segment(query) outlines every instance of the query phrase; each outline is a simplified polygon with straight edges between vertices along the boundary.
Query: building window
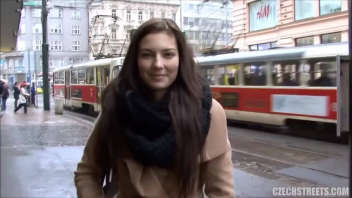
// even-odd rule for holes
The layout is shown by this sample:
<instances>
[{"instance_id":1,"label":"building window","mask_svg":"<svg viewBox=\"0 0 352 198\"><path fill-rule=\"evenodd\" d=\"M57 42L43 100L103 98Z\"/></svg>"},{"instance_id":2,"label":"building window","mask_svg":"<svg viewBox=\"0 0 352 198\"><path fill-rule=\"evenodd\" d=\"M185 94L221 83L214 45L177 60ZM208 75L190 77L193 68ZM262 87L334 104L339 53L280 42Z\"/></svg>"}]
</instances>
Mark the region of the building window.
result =
<instances>
[{"instance_id":1,"label":"building window","mask_svg":"<svg viewBox=\"0 0 352 198\"><path fill-rule=\"evenodd\" d=\"M251 51L255 51L266 50L271 49L277 47L277 41L273 41L275 42L271 42L258 44L249 45L249 50Z\"/></svg>"},{"instance_id":2,"label":"building window","mask_svg":"<svg viewBox=\"0 0 352 198\"><path fill-rule=\"evenodd\" d=\"M112 9L112 16L114 19L117 15L116 14L116 9Z\"/></svg>"},{"instance_id":3,"label":"building window","mask_svg":"<svg viewBox=\"0 0 352 198\"><path fill-rule=\"evenodd\" d=\"M308 18L312 18L314 15L314 5L315 1L309 0L295 0L295 20L299 20Z\"/></svg>"},{"instance_id":4,"label":"building window","mask_svg":"<svg viewBox=\"0 0 352 198\"><path fill-rule=\"evenodd\" d=\"M80 51L80 42L78 41L73 41L72 47L72 51Z\"/></svg>"},{"instance_id":5,"label":"building window","mask_svg":"<svg viewBox=\"0 0 352 198\"><path fill-rule=\"evenodd\" d=\"M115 40L117 38L117 34L116 27L112 27L111 30L111 38Z\"/></svg>"},{"instance_id":6,"label":"building window","mask_svg":"<svg viewBox=\"0 0 352 198\"><path fill-rule=\"evenodd\" d=\"M165 18L165 12L163 10L161 13L161 18Z\"/></svg>"},{"instance_id":7,"label":"building window","mask_svg":"<svg viewBox=\"0 0 352 198\"><path fill-rule=\"evenodd\" d=\"M129 23L131 20L131 12L132 11L128 10L126 12L126 19Z\"/></svg>"},{"instance_id":8,"label":"building window","mask_svg":"<svg viewBox=\"0 0 352 198\"><path fill-rule=\"evenodd\" d=\"M62 25L60 24L55 24L53 25L52 25L50 29L50 33L55 34L61 34L62 32Z\"/></svg>"},{"instance_id":9,"label":"building window","mask_svg":"<svg viewBox=\"0 0 352 198\"><path fill-rule=\"evenodd\" d=\"M42 25L38 23L39 24L35 24L33 27L33 29L32 29L34 34L41 34L42 32Z\"/></svg>"},{"instance_id":10,"label":"building window","mask_svg":"<svg viewBox=\"0 0 352 198\"><path fill-rule=\"evenodd\" d=\"M188 25L188 17L184 17L183 23L184 25Z\"/></svg>"},{"instance_id":11,"label":"building window","mask_svg":"<svg viewBox=\"0 0 352 198\"><path fill-rule=\"evenodd\" d=\"M138 12L138 21L141 22L143 21L143 12L144 11L140 10Z\"/></svg>"},{"instance_id":12,"label":"building window","mask_svg":"<svg viewBox=\"0 0 352 198\"><path fill-rule=\"evenodd\" d=\"M26 45L25 41L18 40L17 45L17 49L18 51L22 51L26 50Z\"/></svg>"},{"instance_id":13,"label":"building window","mask_svg":"<svg viewBox=\"0 0 352 198\"><path fill-rule=\"evenodd\" d=\"M33 50L41 50L42 40L33 40Z\"/></svg>"},{"instance_id":14,"label":"building window","mask_svg":"<svg viewBox=\"0 0 352 198\"><path fill-rule=\"evenodd\" d=\"M309 36L309 37L296 38L295 41L296 46L298 47L299 46L304 46L313 45L314 43L314 38L313 36Z\"/></svg>"},{"instance_id":15,"label":"building window","mask_svg":"<svg viewBox=\"0 0 352 198\"><path fill-rule=\"evenodd\" d=\"M325 15L341 11L341 0L320 0L320 15Z\"/></svg>"},{"instance_id":16,"label":"building window","mask_svg":"<svg viewBox=\"0 0 352 198\"><path fill-rule=\"evenodd\" d=\"M79 20L80 18L80 11L78 10L74 10L72 13L72 19L74 19Z\"/></svg>"},{"instance_id":17,"label":"building window","mask_svg":"<svg viewBox=\"0 0 352 198\"><path fill-rule=\"evenodd\" d=\"M249 25L250 31L254 31L269 28L276 26L277 22L277 18L276 7L277 1L272 1L260 0L249 4L249 19L250 23Z\"/></svg>"},{"instance_id":18,"label":"building window","mask_svg":"<svg viewBox=\"0 0 352 198\"><path fill-rule=\"evenodd\" d=\"M62 51L63 47L63 42L61 41L51 41L50 46L50 50L55 51Z\"/></svg>"},{"instance_id":19,"label":"building window","mask_svg":"<svg viewBox=\"0 0 352 198\"><path fill-rule=\"evenodd\" d=\"M72 28L72 35L79 35L80 33L80 26L78 25L73 25Z\"/></svg>"},{"instance_id":20,"label":"building window","mask_svg":"<svg viewBox=\"0 0 352 198\"><path fill-rule=\"evenodd\" d=\"M194 24L195 26L199 26L200 25L199 20L199 18L195 18L194 20Z\"/></svg>"},{"instance_id":21,"label":"building window","mask_svg":"<svg viewBox=\"0 0 352 198\"><path fill-rule=\"evenodd\" d=\"M336 43L341 42L341 34L340 32L338 33L333 33L325 34L321 35L321 43L323 44L332 43Z\"/></svg>"},{"instance_id":22,"label":"building window","mask_svg":"<svg viewBox=\"0 0 352 198\"><path fill-rule=\"evenodd\" d=\"M41 17L41 9L32 9L31 12L31 16L34 17Z\"/></svg>"},{"instance_id":23,"label":"building window","mask_svg":"<svg viewBox=\"0 0 352 198\"><path fill-rule=\"evenodd\" d=\"M60 8L54 8L52 9L51 9L49 13L49 17L56 18L62 18L63 12L64 11Z\"/></svg>"},{"instance_id":24,"label":"building window","mask_svg":"<svg viewBox=\"0 0 352 198\"><path fill-rule=\"evenodd\" d=\"M150 18L154 18L154 11L151 10L150 13Z\"/></svg>"},{"instance_id":25,"label":"building window","mask_svg":"<svg viewBox=\"0 0 352 198\"><path fill-rule=\"evenodd\" d=\"M172 13L172 20L175 21L176 21L176 13Z\"/></svg>"}]
</instances>

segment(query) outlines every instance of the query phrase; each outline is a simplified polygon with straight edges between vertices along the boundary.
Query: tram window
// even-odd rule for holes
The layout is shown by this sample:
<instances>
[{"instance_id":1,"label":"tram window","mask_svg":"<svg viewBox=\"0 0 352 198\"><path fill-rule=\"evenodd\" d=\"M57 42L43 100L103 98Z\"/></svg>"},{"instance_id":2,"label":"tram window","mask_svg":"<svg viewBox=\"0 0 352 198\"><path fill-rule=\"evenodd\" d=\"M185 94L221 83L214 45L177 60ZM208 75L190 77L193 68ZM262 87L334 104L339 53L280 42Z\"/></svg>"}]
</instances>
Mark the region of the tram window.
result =
<instances>
[{"instance_id":1,"label":"tram window","mask_svg":"<svg viewBox=\"0 0 352 198\"><path fill-rule=\"evenodd\" d=\"M244 67L244 84L247 85L255 85L259 86L266 85L266 76L265 72L266 68L265 63L254 63L250 64L246 64Z\"/></svg>"},{"instance_id":2,"label":"tram window","mask_svg":"<svg viewBox=\"0 0 352 198\"><path fill-rule=\"evenodd\" d=\"M64 75L64 71L60 71L62 72L59 72L59 82L60 84L64 84L64 78L65 80Z\"/></svg>"},{"instance_id":3,"label":"tram window","mask_svg":"<svg viewBox=\"0 0 352 198\"><path fill-rule=\"evenodd\" d=\"M278 86L297 86L299 85L298 74L297 69L298 71L298 64L292 63L275 63L273 69L272 75L272 79L273 85Z\"/></svg>"},{"instance_id":4,"label":"tram window","mask_svg":"<svg viewBox=\"0 0 352 198\"><path fill-rule=\"evenodd\" d=\"M82 70L78 70L78 84L85 84L86 80L85 70L81 69Z\"/></svg>"},{"instance_id":5,"label":"tram window","mask_svg":"<svg viewBox=\"0 0 352 198\"><path fill-rule=\"evenodd\" d=\"M71 84L77 84L78 80L78 71L76 70L72 70L71 73Z\"/></svg>"},{"instance_id":6,"label":"tram window","mask_svg":"<svg viewBox=\"0 0 352 198\"><path fill-rule=\"evenodd\" d=\"M104 75L105 81L105 85L107 85L110 81L109 77L110 79L110 72L109 67L105 67L104 70L105 77Z\"/></svg>"},{"instance_id":7,"label":"tram window","mask_svg":"<svg viewBox=\"0 0 352 198\"><path fill-rule=\"evenodd\" d=\"M64 72L62 71L60 72L55 72L54 75L54 83L57 84L64 84L64 74L63 76Z\"/></svg>"},{"instance_id":8,"label":"tram window","mask_svg":"<svg viewBox=\"0 0 352 198\"><path fill-rule=\"evenodd\" d=\"M228 85L239 85L239 65L228 65L227 67L226 65L225 76L225 84Z\"/></svg>"},{"instance_id":9,"label":"tram window","mask_svg":"<svg viewBox=\"0 0 352 198\"><path fill-rule=\"evenodd\" d=\"M87 72L86 75L86 80L87 84L95 84L94 79L94 68L89 68L85 71Z\"/></svg>"},{"instance_id":10,"label":"tram window","mask_svg":"<svg viewBox=\"0 0 352 198\"><path fill-rule=\"evenodd\" d=\"M310 80L308 81L308 85L311 86L336 86L336 65L335 63L331 61L332 62L318 62L313 65L310 70Z\"/></svg>"},{"instance_id":11,"label":"tram window","mask_svg":"<svg viewBox=\"0 0 352 198\"><path fill-rule=\"evenodd\" d=\"M208 83L211 85L223 85L224 80L223 75L224 77L224 67L214 66L213 67L202 70L202 73L205 79L207 79Z\"/></svg>"},{"instance_id":12,"label":"tram window","mask_svg":"<svg viewBox=\"0 0 352 198\"><path fill-rule=\"evenodd\" d=\"M119 72L120 71L119 66L114 66L113 69L113 76L114 78L118 76Z\"/></svg>"}]
</instances>

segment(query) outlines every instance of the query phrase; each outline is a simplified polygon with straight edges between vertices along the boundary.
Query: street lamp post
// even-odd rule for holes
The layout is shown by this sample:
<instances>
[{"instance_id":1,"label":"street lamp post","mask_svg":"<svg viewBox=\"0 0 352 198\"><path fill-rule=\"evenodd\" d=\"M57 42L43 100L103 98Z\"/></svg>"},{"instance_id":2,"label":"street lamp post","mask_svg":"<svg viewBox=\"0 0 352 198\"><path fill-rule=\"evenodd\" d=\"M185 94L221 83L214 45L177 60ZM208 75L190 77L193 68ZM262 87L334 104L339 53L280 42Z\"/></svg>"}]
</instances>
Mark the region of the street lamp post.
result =
<instances>
[{"instance_id":1,"label":"street lamp post","mask_svg":"<svg viewBox=\"0 0 352 198\"><path fill-rule=\"evenodd\" d=\"M49 95L49 88L48 69L48 53L47 34L47 14L48 16L47 7L47 0L42 0L42 29L43 34L42 51L42 55L43 79L43 89L44 95L43 93L44 109L45 111L49 111L50 110Z\"/></svg>"}]
</instances>

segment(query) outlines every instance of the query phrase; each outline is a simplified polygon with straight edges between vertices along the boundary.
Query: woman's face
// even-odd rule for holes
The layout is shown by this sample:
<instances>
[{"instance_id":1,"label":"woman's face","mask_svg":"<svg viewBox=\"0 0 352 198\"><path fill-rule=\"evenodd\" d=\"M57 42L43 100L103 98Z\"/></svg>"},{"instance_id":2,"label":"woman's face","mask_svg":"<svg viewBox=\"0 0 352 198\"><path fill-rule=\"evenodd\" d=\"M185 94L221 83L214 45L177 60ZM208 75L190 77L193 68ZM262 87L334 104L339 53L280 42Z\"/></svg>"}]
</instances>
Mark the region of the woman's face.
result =
<instances>
[{"instance_id":1,"label":"woman's face","mask_svg":"<svg viewBox=\"0 0 352 198\"><path fill-rule=\"evenodd\" d=\"M141 78L151 90L154 96L154 99L159 100L164 96L168 89L176 79L178 73L179 63L179 54L175 37L171 35L164 32L158 33L152 33L147 35L141 40L138 55L138 62L139 74Z\"/></svg>"}]
</instances>

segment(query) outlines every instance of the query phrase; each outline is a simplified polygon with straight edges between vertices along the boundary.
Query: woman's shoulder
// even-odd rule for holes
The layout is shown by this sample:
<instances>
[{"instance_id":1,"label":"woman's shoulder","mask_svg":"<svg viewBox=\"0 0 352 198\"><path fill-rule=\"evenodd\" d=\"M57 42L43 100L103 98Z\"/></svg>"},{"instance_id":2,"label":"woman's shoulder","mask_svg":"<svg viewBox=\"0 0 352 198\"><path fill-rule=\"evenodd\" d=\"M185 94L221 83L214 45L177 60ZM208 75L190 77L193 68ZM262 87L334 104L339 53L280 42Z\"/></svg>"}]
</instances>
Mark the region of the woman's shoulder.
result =
<instances>
[{"instance_id":1,"label":"woman's shoulder","mask_svg":"<svg viewBox=\"0 0 352 198\"><path fill-rule=\"evenodd\" d=\"M211 117L210 127L209 130L204 147L203 154L203 160L207 161L217 157L218 156L226 152L231 149L231 146L228 138L227 123L225 112L223 108L219 102L214 99L212 101L212 106L210 111Z\"/></svg>"}]
</instances>

